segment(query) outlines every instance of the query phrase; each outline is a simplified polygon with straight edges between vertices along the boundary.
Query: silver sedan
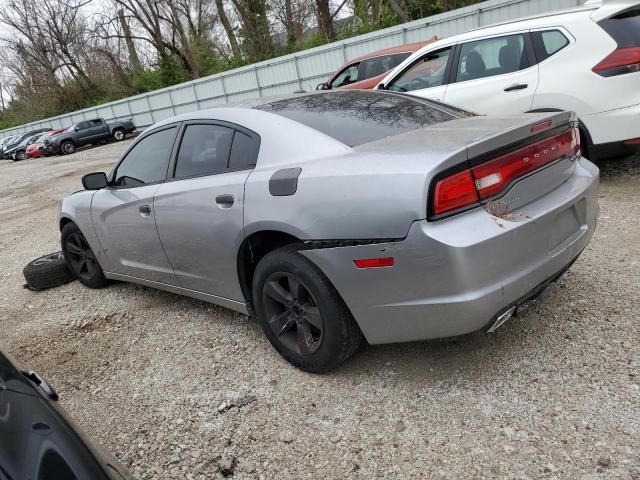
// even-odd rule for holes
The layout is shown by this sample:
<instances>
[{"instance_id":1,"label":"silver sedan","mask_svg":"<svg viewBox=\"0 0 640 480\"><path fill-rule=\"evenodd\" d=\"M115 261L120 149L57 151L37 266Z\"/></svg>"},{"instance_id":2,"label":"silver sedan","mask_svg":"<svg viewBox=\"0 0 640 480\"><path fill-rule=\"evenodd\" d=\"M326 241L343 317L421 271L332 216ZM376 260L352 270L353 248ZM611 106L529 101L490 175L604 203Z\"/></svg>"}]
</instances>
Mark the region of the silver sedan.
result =
<instances>
[{"instance_id":1,"label":"silver sedan","mask_svg":"<svg viewBox=\"0 0 640 480\"><path fill-rule=\"evenodd\" d=\"M338 91L283 97L240 106L205 110L171 118L150 127L131 145L109 174L95 173L83 177L84 190L62 199L59 218L63 250L69 266L81 283L94 288L105 287L109 280L133 282L207 301L254 316L277 351L298 368L314 372L330 371L354 353L364 338L371 344L420 340L497 328L568 268L591 240L597 217L598 168L581 156L577 121L570 111L502 117L479 117L445 105L400 94L378 91Z\"/></svg>"}]
</instances>

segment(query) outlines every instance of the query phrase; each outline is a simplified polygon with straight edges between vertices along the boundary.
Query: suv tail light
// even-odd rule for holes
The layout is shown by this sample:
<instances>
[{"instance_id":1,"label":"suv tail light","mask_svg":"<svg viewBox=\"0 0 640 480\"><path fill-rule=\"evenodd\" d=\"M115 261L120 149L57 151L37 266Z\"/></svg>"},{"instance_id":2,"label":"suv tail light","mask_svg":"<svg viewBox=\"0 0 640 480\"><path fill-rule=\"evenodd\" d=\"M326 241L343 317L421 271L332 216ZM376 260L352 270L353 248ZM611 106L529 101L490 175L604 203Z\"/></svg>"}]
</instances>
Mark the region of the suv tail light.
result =
<instances>
[{"instance_id":1,"label":"suv tail light","mask_svg":"<svg viewBox=\"0 0 640 480\"><path fill-rule=\"evenodd\" d=\"M480 202L494 198L503 193L517 180L561 158L574 156L580 152L580 136L577 128L572 128L527 145L474 166L441 178L437 180L433 188L431 200L431 216L440 218L446 214L453 214L478 205Z\"/></svg>"},{"instance_id":2,"label":"suv tail light","mask_svg":"<svg viewBox=\"0 0 640 480\"><path fill-rule=\"evenodd\" d=\"M594 67L593 67L592 71L602 76L607 77L619 75L627 73L640 72L640 45L639 47L619 48L615 50L603 60Z\"/></svg>"}]
</instances>

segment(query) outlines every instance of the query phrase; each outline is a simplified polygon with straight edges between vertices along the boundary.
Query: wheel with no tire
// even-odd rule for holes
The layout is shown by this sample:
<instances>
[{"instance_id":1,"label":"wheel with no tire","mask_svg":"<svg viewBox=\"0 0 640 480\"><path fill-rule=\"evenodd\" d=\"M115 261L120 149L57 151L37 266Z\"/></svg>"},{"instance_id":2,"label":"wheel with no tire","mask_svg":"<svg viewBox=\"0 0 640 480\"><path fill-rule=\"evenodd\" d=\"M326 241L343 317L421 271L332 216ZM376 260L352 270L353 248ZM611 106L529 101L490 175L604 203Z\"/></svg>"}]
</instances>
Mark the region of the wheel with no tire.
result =
<instances>
[{"instance_id":1,"label":"wheel with no tire","mask_svg":"<svg viewBox=\"0 0 640 480\"><path fill-rule=\"evenodd\" d=\"M26 156L26 152L21 150L15 153L15 161L20 161L25 160Z\"/></svg>"},{"instance_id":2,"label":"wheel with no tire","mask_svg":"<svg viewBox=\"0 0 640 480\"><path fill-rule=\"evenodd\" d=\"M68 223L63 227L61 237L62 249L69 269L80 282L86 286L92 288L102 288L107 286L108 282L98 261L96 256L79 228L73 223Z\"/></svg>"},{"instance_id":3,"label":"wheel with no tire","mask_svg":"<svg viewBox=\"0 0 640 480\"><path fill-rule=\"evenodd\" d=\"M292 247L285 247L269 253L258 263L253 280L253 296L257 319L267 337L276 350L288 361L295 366L308 372L321 373L333 370L356 352L363 338L359 328L337 291L319 268Z\"/></svg>"},{"instance_id":4,"label":"wheel with no tire","mask_svg":"<svg viewBox=\"0 0 640 480\"><path fill-rule=\"evenodd\" d=\"M65 141L60 145L60 149L62 153L66 155L75 153L76 148L75 144L71 141Z\"/></svg>"},{"instance_id":5,"label":"wheel with no tire","mask_svg":"<svg viewBox=\"0 0 640 480\"><path fill-rule=\"evenodd\" d=\"M68 268L62 252L56 252L37 258L24 267L23 272L26 282L28 288L32 290L42 290L54 287L68 283L76 279Z\"/></svg>"},{"instance_id":6,"label":"wheel with no tire","mask_svg":"<svg viewBox=\"0 0 640 480\"><path fill-rule=\"evenodd\" d=\"M116 141L120 141L124 140L125 136L125 134L124 130L120 129L116 129L113 133L113 136Z\"/></svg>"}]
</instances>

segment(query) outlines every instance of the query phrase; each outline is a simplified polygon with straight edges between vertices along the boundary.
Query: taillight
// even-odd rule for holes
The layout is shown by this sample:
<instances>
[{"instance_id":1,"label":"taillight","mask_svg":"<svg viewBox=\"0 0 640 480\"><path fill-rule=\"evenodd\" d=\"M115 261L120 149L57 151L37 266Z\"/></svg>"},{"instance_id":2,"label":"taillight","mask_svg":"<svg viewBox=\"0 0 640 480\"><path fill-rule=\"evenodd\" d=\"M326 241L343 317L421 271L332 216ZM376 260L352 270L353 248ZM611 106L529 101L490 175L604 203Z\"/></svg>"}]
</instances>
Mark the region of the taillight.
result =
<instances>
[{"instance_id":1,"label":"taillight","mask_svg":"<svg viewBox=\"0 0 640 480\"><path fill-rule=\"evenodd\" d=\"M592 71L602 76L607 77L614 76L627 73L640 72L640 47L630 47L628 48L619 48L615 50L603 60L594 67L593 67Z\"/></svg>"},{"instance_id":2,"label":"taillight","mask_svg":"<svg viewBox=\"0 0 640 480\"><path fill-rule=\"evenodd\" d=\"M435 187L434 202L434 214L439 215L446 212L454 210L476 203L479 199L472 175L469 170L465 170L448 177L437 182Z\"/></svg>"},{"instance_id":3,"label":"taillight","mask_svg":"<svg viewBox=\"0 0 640 480\"><path fill-rule=\"evenodd\" d=\"M507 190L515 181L532 172L560 158L574 156L580 152L580 140L578 128L573 128L556 135L542 139L477 165L444 177L436 181L432 194L432 216L441 216L446 213L459 211L477 204L482 201L496 197Z\"/></svg>"}]
</instances>

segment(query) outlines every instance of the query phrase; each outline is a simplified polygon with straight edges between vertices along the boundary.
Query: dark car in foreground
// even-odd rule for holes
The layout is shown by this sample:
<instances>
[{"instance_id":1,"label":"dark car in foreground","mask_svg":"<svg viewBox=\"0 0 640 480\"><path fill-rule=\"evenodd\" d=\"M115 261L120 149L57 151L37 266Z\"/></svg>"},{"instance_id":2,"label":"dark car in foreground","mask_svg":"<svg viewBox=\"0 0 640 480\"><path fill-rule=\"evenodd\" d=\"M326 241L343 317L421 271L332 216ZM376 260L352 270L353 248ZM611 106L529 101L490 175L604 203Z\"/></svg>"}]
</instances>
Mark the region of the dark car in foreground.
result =
<instances>
[{"instance_id":1,"label":"dark car in foreground","mask_svg":"<svg viewBox=\"0 0 640 480\"><path fill-rule=\"evenodd\" d=\"M71 154L75 152L77 148L88 145L104 143L111 140L121 141L125 139L126 135L135 131L135 126L131 120L119 121L108 123L103 118L98 118L90 120L83 121L73 125L64 131L53 136L45 141L46 147L50 153L57 154Z\"/></svg>"},{"instance_id":2,"label":"dark car in foreground","mask_svg":"<svg viewBox=\"0 0 640 480\"><path fill-rule=\"evenodd\" d=\"M45 380L36 373L18 368L6 355L0 352L0 480L127 480L132 478L116 460L92 444L57 404L57 393Z\"/></svg>"},{"instance_id":3,"label":"dark car in foreground","mask_svg":"<svg viewBox=\"0 0 640 480\"><path fill-rule=\"evenodd\" d=\"M599 170L581 155L576 117L569 111L499 117L475 116L437 102L380 90L338 90L254 101L241 106L198 111L169 119L148 128L127 150L109 175L101 172L83 177L85 189L61 201L59 221L64 258L81 283L94 288L106 286L109 279L133 282L197 298L255 316L275 349L293 364L308 371L325 372L337 366L356 351L363 337L371 344L410 341L459 335L485 328L496 329L570 266L591 240L596 223Z\"/></svg>"}]
</instances>

